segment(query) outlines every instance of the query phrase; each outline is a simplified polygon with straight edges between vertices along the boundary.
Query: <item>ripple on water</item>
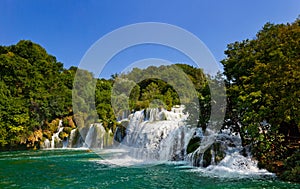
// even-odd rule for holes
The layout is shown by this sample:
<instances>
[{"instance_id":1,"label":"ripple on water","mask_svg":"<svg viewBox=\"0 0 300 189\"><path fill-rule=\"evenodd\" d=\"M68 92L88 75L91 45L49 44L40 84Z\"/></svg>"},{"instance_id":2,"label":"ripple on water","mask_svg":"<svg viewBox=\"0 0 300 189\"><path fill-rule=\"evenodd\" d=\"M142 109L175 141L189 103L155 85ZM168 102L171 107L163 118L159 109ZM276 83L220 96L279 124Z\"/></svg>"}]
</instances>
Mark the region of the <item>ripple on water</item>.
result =
<instances>
[{"instance_id":1,"label":"ripple on water","mask_svg":"<svg viewBox=\"0 0 300 189\"><path fill-rule=\"evenodd\" d=\"M209 175L209 169L194 168L183 162L156 162L150 166L141 164L131 159L124 159L122 164L127 166L113 166L101 160L99 156L92 152L85 150L48 150L46 151L6 152L0 154L0 188L296 188L300 188L298 184L293 184L279 181L275 178L266 176L254 177L247 175L242 176L237 173L231 173L239 176L235 177L221 177L217 175ZM113 154L118 152L110 151L103 151L103 155L105 154L113 160ZM129 164L137 163L139 166L126 165L126 161ZM223 171L221 168L219 172Z\"/></svg>"}]
</instances>

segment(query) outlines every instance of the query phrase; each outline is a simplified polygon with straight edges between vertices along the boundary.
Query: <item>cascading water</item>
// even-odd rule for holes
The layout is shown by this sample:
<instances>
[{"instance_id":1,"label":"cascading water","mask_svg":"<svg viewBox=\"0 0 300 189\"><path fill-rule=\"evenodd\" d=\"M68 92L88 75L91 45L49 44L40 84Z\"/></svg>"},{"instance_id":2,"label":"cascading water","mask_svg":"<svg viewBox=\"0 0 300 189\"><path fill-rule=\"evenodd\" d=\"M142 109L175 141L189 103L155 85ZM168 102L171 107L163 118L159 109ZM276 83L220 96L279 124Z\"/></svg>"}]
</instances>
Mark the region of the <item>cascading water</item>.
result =
<instances>
[{"instance_id":1,"label":"cascading water","mask_svg":"<svg viewBox=\"0 0 300 189\"><path fill-rule=\"evenodd\" d=\"M43 148L52 148L50 149L59 148L79 148L81 147L86 148L101 149L108 146L112 146L113 142L113 134L111 130L107 131L105 129L100 123L97 123L90 125L85 135L80 135L78 129L74 129L70 132L69 136L62 139L59 137L60 133L64 130L64 126L63 128L61 120L58 127L58 131L52 135L51 140L50 142L49 139L45 139L43 146Z\"/></svg>"},{"instance_id":2,"label":"cascading water","mask_svg":"<svg viewBox=\"0 0 300 189\"><path fill-rule=\"evenodd\" d=\"M60 131L61 132L62 132L64 128L62 126L62 120L59 120L58 131L55 133L53 135L51 139L51 146L50 146L52 149L57 147L60 145L58 144L62 142L62 139L59 138Z\"/></svg>"},{"instance_id":3,"label":"cascading water","mask_svg":"<svg viewBox=\"0 0 300 189\"><path fill-rule=\"evenodd\" d=\"M196 167L203 167L198 170L203 171L207 174L214 174L220 176L257 174L271 174L264 170L259 170L255 161L251 160L251 157L245 157L240 153L243 149L240 136L233 134L226 130L219 133L207 129L204 136L200 128L192 128L186 125L188 114L183 113L184 106L173 107L170 112L163 109L155 108L138 111L121 120L120 122L122 126L115 131L114 136L111 130L106 131L102 124L98 123L91 124L86 130L85 134L80 135L78 129L73 129L66 140L59 139L59 134L64 130L61 120L57 132L53 134L50 142L47 138L44 142L45 148L69 147L81 147L90 148L94 150L110 147L114 144L114 147L121 151L113 156L110 160L106 159L109 163L121 165L130 165L143 162L166 161L185 161ZM127 157L131 163L126 162Z\"/></svg>"},{"instance_id":4,"label":"cascading water","mask_svg":"<svg viewBox=\"0 0 300 189\"><path fill-rule=\"evenodd\" d=\"M57 127L57 132L52 134L51 140L47 139L45 139L42 145L42 148L47 149L64 148L78 147L77 144L74 144L75 138L76 137L75 134L77 129L75 129L71 130L70 135L69 137L61 138L60 137L60 133L64 131L64 129L63 125L62 120L59 120L58 129Z\"/></svg>"},{"instance_id":5,"label":"cascading water","mask_svg":"<svg viewBox=\"0 0 300 189\"><path fill-rule=\"evenodd\" d=\"M204 174L211 174L221 176L237 176L253 174L253 175L262 174L271 174L265 170L261 170L257 168L257 162L252 160L250 156L244 157L241 152L243 149L240 136L237 134L233 134L228 130L222 130L220 133L207 129L204 135L201 128L193 128L186 126L186 122L188 115L183 113L183 106L168 111L156 108L139 111L132 114L126 119L120 121L126 130L125 137L121 138L121 133L117 131L114 136L120 141L119 149L124 149L125 153L120 153L108 162L120 165L128 165L145 162L162 161L179 161L183 160L190 163L194 167L199 167L198 171L206 172ZM129 163L123 159L128 159Z\"/></svg>"},{"instance_id":6,"label":"cascading water","mask_svg":"<svg viewBox=\"0 0 300 189\"><path fill-rule=\"evenodd\" d=\"M76 147L76 137L75 139L76 135L77 129L73 129L72 131L71 129L70 135L68 140L68 144L67 147L69 148Z\"/></svg>"},{"instance_id":7,"label":"cascading water","mask_svg":"<svg viewBox=\"0 0 300 189\"><path fill-rule=\"evenodd\" d=\"M155 108L138 111L130 115L127 121L122 121L128 123L128 127L126 124L126 135L120 144L120 147L129 151L130 156L138 159L154 161L152 160L182 160L185 155L185 149L187 145L189 140L192 136L192 130L186 127L184 122L188 116L182 112L184 108L182 107L173 108L169 111L163 109Z\"/></svg>"},{"instance_id":8,"label":"cascading water","mask_svg":"<svg viewBox=\"0 0 300 189\"><path fill-rule=\"evenodd\" d=\"M214 175L220 177L237 177L253 175L273 175L266 170L258 169L257 165L257 161L252 160L248 152L247 156L243 156L241 152L245 150L242 146L240 134L233 134L228 130L223 130L218 134L208 136L215 139L212 145L208 148L204 148L199 144L203 142L203 137L204 137L200 129L194 134L193 139L198 138L199 143L197 148L186 156L186 160L194 166L201 167L206 167L199 170L207 174Z\"/></svg>"},{"instance_id":9,"label":"cascading water","mask_svg":"<svg viewBox=\"0 0 300 189\"><path fill-rule=\"evenodd\" d=\"M90 126L88 131L85 137L85 143L84 147L86 147L96 149L102 149L105 147L112 146L113 144L113 135L111 130L110 130L107 132L103 126L99 123L95 123Z\"/></svg>"},{"instance_id":10,"label":"cascading water","mask_svg":"<svg viewBox=\"0 0 300 189\"><path fill-rule=\"evenodd\" d=\"M45 139L44 144L44 148L50 148L51 147L51 143L50 143L49 139Z\"/></svg>"}]
</instances>

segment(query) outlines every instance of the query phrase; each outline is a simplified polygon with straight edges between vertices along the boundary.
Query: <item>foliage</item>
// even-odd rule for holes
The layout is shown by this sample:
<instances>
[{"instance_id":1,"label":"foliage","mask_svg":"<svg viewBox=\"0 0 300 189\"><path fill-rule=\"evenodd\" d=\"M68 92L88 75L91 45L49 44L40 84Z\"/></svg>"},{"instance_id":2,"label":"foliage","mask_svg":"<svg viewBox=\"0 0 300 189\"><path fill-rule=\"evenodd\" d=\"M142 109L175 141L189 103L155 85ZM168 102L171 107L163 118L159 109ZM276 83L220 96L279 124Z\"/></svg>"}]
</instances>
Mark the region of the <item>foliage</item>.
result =
<instances>
[{"instance_id":1,"label":"foliage","mask_svg":"<svg viewBox=\"0 0 300 189\"><path fill-rule=\"evenodd\" d=\"M192 104L197 112L201 111L201 115L190 115L191 121L202 122L195 125L204 127L209 118L210 104L210 93L207 80L202 70L183 64L156 67L152 66L145 69L134 68L130 73L120 75L114 74L111 79L96 79L90 72L73 67L64 70L62 63L58 62L54 56L47 54L46 50L39 45L29 41L22 40L18 44L0 48L0 134L0 144L3 149L17 148L22 144L32 147L38 147L40 142L46 138L50 139L57 130L61 119L64 129L60 134L61 138L67 137L74 128L82 128L95 122L101 122L106 129L115 132L119 119L131 112L150 107L163 107L170 110L174 105L185 104L188 112ZM80 79L74 80L75 76Z\"/></svg>"},{"instance_id":2,"label":"foliage","mask_svg":"<svg viewBox=\"0 0 300 189\"><path fill-rule=\"evenodd\" d=\"M120 75L119 78L124 80L131 81L122 90L120 86L115 88L120 89L117 93L121 98L123 92L123 97L129 97L130 106L130 110L136 111L137 110L149 107L163 107L169 110L175 105L185 105L185 111L190 114L187 124L205 128L210 117L211 97L208 82L215 82L219 79L208 76L204 74L203 70L186 64L173 64L175 65L161 66L157 67L151 66L145 69L134 68L133 70L128 73ZM128 87L133 89L131 91L127 91Z\"/></svg>"},{"instance_id":3,"label":"foliage","mask_svg":"<svg viewBox=\"0 0 300 189\"><path fill-rule=\"evenodd\" d=\"M268 23L258 33L255 39L229 44L225 53L228 57L221 62L224 66L224 73L227 78L228 99L227 118L230 120L226 122L227 126L233 128L236 132L240 132L243 141L243 145L251 145L254 157L260 161L260 165L269 169L272 167L271 162L282 161L295 152L294 148L299 148L300 110L299 106L300 86L300 19L291 24L280 24L276 25Z\"/></svg>"},{"instance_id":4,"label":"foliage","mask_svg":"<svg viewBox=\"0 0 300 189\"><path fill-rule=\"evenodd\" d=\"M50 120L70 114L71 106L71 90L70 86L65 85L66 81L70 81L70 74L71 70L65 70L60 62L57 62L56 58L46 53L45 49L40 46L29 41L22 40L18 44L6 47L1 47L0 58L0 145L4 148L12 148L16 147L22 143L32 146L40 139L41 129L49 130L46 123Z\"/></svg>"},{"instance_id":5,"label":"foliage","mask_svg":"<svg viewBox=\"0 0 300 189\"><path fill-rule=\"evenodd\" d=\"M280 174L280 178L291 181L295 182L299 182L300 178L300 152L299 150L291 156L287 158L284 162L284 168L286 171L285 170L281 176Z\"/></svg>"}]
</instances>

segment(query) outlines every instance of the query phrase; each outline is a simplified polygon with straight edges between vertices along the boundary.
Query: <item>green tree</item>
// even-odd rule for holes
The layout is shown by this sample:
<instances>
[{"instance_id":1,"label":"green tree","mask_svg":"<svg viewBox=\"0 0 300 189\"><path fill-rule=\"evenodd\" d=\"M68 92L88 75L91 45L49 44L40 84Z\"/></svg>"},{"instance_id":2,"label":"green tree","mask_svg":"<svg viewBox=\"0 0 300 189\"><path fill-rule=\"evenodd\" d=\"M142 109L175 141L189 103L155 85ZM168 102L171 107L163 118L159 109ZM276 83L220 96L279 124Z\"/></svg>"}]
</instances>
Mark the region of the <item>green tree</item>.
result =
<instances>
[{"instance_id":1,"label":"green tree","mask_svg":"<svg viewBox=\"0 0 300 189\"><path fill-rule=\"evenodd\" d=\"M272 163L283 160L295 152L295 144L299 149L300 110L299 106L300 86L300 19L291 24L280 24L276 25L268 23L258 33L255 39L229 44L225 53L228 57L221 62L224 66L224 72L227 78L228 98L227 116L230 120L225 123L230 127L234 127L237 132L240 132L243 140L243 145L251 145L254 156L260 161L260 165L267 168L272 171L276 171Z\"/></svg>"},{"instance_id":2,"label":"green tree","mask_svg":"<svg viewBox=\"0 0 300 189\"><path fill-rule=\"evenodd\" d=\"M62 63L58 62L54 56L47 54L46 50L39 45L27 40L23 40L14 45L0 48L0 76L1 100L0 104L1 130L0 137L3 148L14 148L20 146L20 142L30 146L39 144L33 138L41 139L41 130L48 130L47 122L59 117L62 117L71 113L71 87L65 85L65 75Z\"/></svg>"}]
</instances>

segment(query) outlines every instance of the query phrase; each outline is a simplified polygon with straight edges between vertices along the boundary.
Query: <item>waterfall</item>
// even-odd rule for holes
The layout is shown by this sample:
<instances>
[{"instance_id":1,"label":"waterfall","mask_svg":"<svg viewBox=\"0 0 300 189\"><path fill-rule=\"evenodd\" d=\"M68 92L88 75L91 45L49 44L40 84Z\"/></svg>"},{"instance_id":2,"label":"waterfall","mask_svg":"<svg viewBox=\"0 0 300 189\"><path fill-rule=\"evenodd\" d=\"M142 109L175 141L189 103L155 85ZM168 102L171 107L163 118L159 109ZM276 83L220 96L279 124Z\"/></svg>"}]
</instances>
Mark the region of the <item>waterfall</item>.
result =
<instances>
[{"instance_id":1,"label":"waterfall","mask_svg":"<svg viewBox=\"0 0 300 189\"><path fill-rule=\"evenodd\" d=\"M198 167L202 167L201 171L208 174L220 177L237 177L253 175L273 175L267 171L263 169L259 169L257 165L257 161L252 159L250 153L245 153L245 149L242 145L241 138L239 134L234 134L229 131L225 129L216 134L207 136L203 136L202 131L195 132L193 139L198 138L198 147L192 152L188 154L185 159L187 161L192 165ZM200 140L206 137L208 141L214 139L214 141L211 146L207 147L200 145L201 143L207 140ZM193 144L197 143L195 139Z\"/></svg>"},{"instance_id":2,"label":"waterfall","mask_svg":"<svg viewBox=\"0 0 300 189\"><path fill-rule=\"evenodd\" d=\"M62 140L59 138L59 133L63 131L63 127L59 127L57 132L52 135L51 142L51 148L54 148L59 147L60 144Z\"/></svg>"},{"instance_id":3,"label":"waterfall","mask_svg":"<svg viewBox=\"0 0 300 189\"><path fill-rule=\"evenodd\" d=\"M52 135L51 140L51 142L49 139L45 139L43 143L42 148L48 149L63 148L67 148L78 147L76 146L78 145L73 142L77 140L75 137L77 137L76 135L77 129L75 129L71 130L69 137L62 139L59 136L59 135L64 129L64 127L58 127L58 131Z\"/></svg>"},{"instance_id":4,"label":"waterfall","mask_svg":"<svg viewBox=\"0 0 300 189\"><path fill-rule=\"evenodd\" d=\"M191 166L197 167L206 174L212 174L220 176L224 174L231 175L269 174L266 170L261 170L257 168L257 162L252 160L250 156L243 156L245 149L241 143L241 137L237 134L230 133L230 130L222 130L217 133L209 128L203 133L201 128L190 128L185 122L189 114L183 114L183 106L173 108L169 111L162 109L154 108L138 111L128 116L128 118L119 122L126 131L122 139L121 127L118 128L114 137L120 141L119 148L125 152L121 153L108 160L109 163L121 165L129 165L157 161L187 161Z\"/></svg>"},{"instance_id":5,"label":"waterfall","mask_svg":"<svg viewBox=\"0 0 300 189\"><path fill-rule=\"evenodd\" d=\"M188 154L185 159L190 162L194 166L202 167L206 167L210 165L216 165L228 154L238 151L242 151L243 148L241 144L241 139L239 135L232 134L229 130L224 130L220 133L214 133L208 129L205 136L202 131L202 129L198 128L188 146L189 147Z\"/></svg>"},{"instance_id":6,"label":"waterfall","mask_svg":"<svg viewBox=\"0 0 300 189\"><path fill-rule=\"evenodd\" d=\"M76 147L75 141L76 143L76 137L75 139L76 135L77 129L73 129L72 131L71 129L70 135L68 140L68 144L67 147L69 148Z\"/></svg>"},{"instance_id":7,"label":"waterfall","mask_svg":"<svg viewBox=\"0 0 300 189\"><path fill-rule=\"evenodd\" d=\"M50 142L48 138L44 142L44 148L60 148L81 147L90 148L94 150L113 147L122 152L114 156L109 160L104 160L113 164L128 165L126 161L128 160L134 163L161 161L185 161L195 167L199 167L207 173L220 175L237 173L239 174L258 173L268 173L268 171L257 169L257 162L252 160L249 153L245 153L245 149L241 143L241 137L237 134L230 133L230 130L222 130L218 133L207 128L204 134L201 128L192 128L186 124L188 114L183 113L184 106L177 106L168 111L161 108L151 108L135 112L131 114L126 118L119 121L120 125L114 133L110 130L106 130L101 123L95 123L86 128L80 135L78 129L74 129L69 133L69 137L63 140L59 138L59 134L64 130L61 120L58 127L57 132L53 134ZM249 156L244 156L241 154L246 154Z\"/></svg>"},{"instance_id":8,"label":"waterfall","mask_svg":"<svg viewBox=\"0 0 300 189\"><path fill-rule=\"evenodd\" d=\"M98 123L91 124L87 129L88 129L86 133L87 134L81 133L80 135L78 129L72 129L69 134L69 136L62 139L59 136L61 132L63 132L64 128L62 125L62 121L60 121L57 132L52 134L51 141L48 140L50 139L45 139L45 140L42 146L44 148L52 148L50 149L59 148L75 148L80 147L97 149L101 149L105 147L112 146L114 140L113 139L113 132L110 130L106 131L102 124Z\"/></svg>"},{"instance_id":9,"label":"waterfall","mask_svg":"<svg viewBox=\"0 0 300 189\"><path fill-rule=\"evenodd\" d=\"M90 125L89 129L85 137L84 136L85 142L84 147L86 147L96 149L102 149L105 147L112 146L113 144L113 134L111 130L107 131L105 129L102 125L101 123L96 123L91 125Z\"/></svg>"},{"instance_id":10,"label":"waterfall","mask_svg":"<svg viewBox=\"0 0 300 189\"><path fill-rule=\"evenodd\" d=\"M184 122L187 118L188 115L183 113L183 106L174 108L170 111L158 108L153 108L135 112L135 113L130 115L128 119L129 123L126 129L126 135L122 141L119 147L129 150L129 155L133 157L138 159L149 160L183 160L185 153L185 149L189 141L192 136L193 130L186 127Z\"/></svg>"},{"instance_id":11,"label":"waterfall","mask_svg":"<svg viewBox=\"0 0 300 189\"><path fill-rule=\"evenodd\" d=\"M58 144L59 146L62 140L59 138L60 131L61 133L63 130L62 124L62 120L59 120L58 128L57 132L52 135L51 142L51 147L52 149L58 147Z\"/></svg>"},{"instance_id":12,"label":"waterfall","mask_svg":"<svg viewBox=\"0 0 300 189\"><path fill-rule=\"evenodd\" d=\"M44 144L44 148L50 148L51 146L49 139L45 139Z\"/></svg>"},{"instance_id":13,"label":"waterfall","mask_svg":"<svg viewBox=\"0 0 300 189\"><path fill-rule=\"evenodd\" d=\"M187 155L186 152L186 148L188 143L191 138L193 133L193 129L188 128L184 126L180 126L180 127L172 131L166 139L162 140L161 144L161 148L159 151L159 159L162 160L168 160L177 161L184 160L185 156Z\"/></svg>"},{"instance_id":14,"label":"waterfall","mask_svg":"<svg viewBox=\"0 0 300 189\"><path fill-rule=\"evenodd\" d=\"M95 135L94 132L95 134L95 126L93 125L92 124L89 128L89 129L85 138L85 147L91 147L92 143L93 143L93 139Z\"/></svg>"}]
</instances>

